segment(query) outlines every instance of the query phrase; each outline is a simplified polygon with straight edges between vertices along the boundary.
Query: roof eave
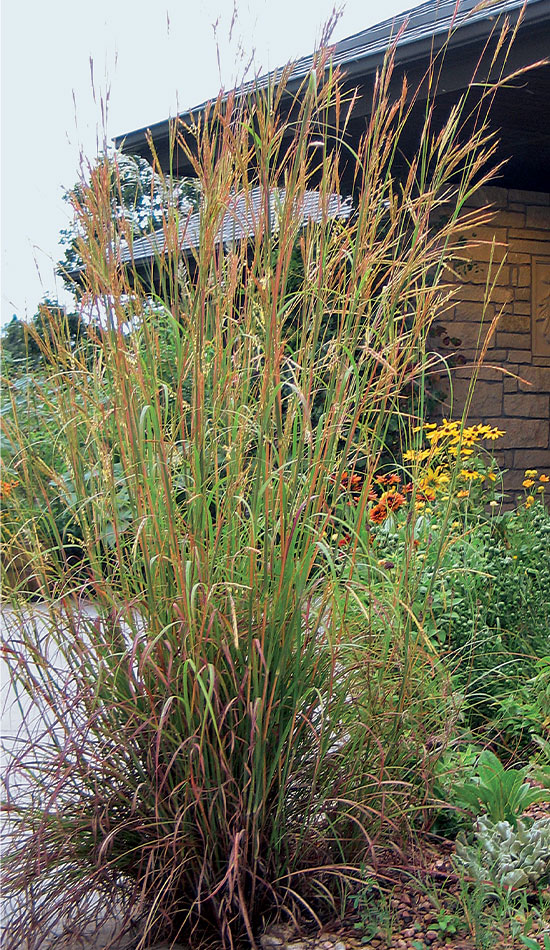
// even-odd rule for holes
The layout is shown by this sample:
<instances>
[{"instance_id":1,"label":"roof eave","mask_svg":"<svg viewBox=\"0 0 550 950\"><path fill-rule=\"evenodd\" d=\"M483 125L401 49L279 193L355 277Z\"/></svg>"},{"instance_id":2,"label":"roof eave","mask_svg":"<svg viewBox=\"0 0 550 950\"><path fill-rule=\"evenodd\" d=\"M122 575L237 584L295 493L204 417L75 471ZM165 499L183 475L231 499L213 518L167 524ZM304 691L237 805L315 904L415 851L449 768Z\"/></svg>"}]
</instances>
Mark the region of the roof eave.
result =
<instances>
[{"instance_id":1,"label":"roof eave","mask_svg":"<svg viewBox=\"0 0 550 950\"><path fill-rule=\"evenodd\" d=\"M448 39L448 50L458 50L489 38L495 27L495 23L503 14L461 23L449 37L447 29L428 37L406 39L406 35L401 38L396 48L395 61L397 65L406 65L415 61L421 61L442 48ZM150 138L156 143L168 141L175 121L190 123L214 101L214 97L187 111L154 124L113 138L115 146L128 153L142 149L146 146ZM352 78L361 74L367 76L375 73L382 63L386 54L377 50L346 62L342 67L347 77ZM532 27L542 22L550 22L550 0L532 0L524 9L521 28ZM304 77L300 76L294 79L291 77L286 88L287 95L291 95L299 89ZM508 15L520 12L521 6L517 5ZM260 83L268 77L262 77L257 81Z\"/></svg>"}]
</instances>

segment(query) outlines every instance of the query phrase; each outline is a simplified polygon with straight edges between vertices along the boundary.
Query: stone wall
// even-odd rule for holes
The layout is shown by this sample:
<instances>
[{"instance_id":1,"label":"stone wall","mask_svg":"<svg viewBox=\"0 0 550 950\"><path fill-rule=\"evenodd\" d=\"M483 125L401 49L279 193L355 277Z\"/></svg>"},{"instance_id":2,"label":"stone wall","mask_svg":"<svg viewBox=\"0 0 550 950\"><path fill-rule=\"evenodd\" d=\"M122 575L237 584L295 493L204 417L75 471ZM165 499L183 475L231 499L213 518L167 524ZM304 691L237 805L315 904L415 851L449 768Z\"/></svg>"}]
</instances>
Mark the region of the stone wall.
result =
<instances>
[{"instance_id":1,"label":"stone wall","mask_svg":"<svg viewBox=\"0 0 550 950\"><path fill-rule=\"evenodd\" d=\"M531 467L550 475L550 194L485 187L476 198L480 205L490 204L497 211L491 223L472 232L472 243L465 251L449 279L457 286L455 301L444 321L458 354L467 363L451 371L454 404L453 417L462 411L472 374L472 367L493 323L486 356L480 370L468 422L486 422L505 430L505 437L495 444L500 465L509 470L504 486L511 492L521 488L524 470ZM488 305L484 308L487 280L495 283Z\"/></svg>"}]
</instances>

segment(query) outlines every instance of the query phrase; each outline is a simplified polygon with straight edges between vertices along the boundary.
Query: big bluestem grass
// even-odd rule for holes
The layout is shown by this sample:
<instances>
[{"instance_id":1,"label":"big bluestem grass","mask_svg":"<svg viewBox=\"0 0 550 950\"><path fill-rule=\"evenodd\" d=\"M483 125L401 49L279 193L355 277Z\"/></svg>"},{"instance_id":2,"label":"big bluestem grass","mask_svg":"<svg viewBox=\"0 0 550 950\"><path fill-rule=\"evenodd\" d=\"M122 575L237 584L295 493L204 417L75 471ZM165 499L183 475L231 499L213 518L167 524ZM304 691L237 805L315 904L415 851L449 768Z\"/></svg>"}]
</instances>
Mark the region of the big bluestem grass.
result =
<instances>
[{"instance_id":1,"label":"big bluestem grass","mask_svg":"<svg viewBox=\"0 0 550 950\"><path fill-rule=\"evenodd\" d=\"M148 273L120 262L121 225L112 219L113 164L99 161L78 195L85 310L96 337L86 351L70 351L55 325L44 346L51 370L33 395L47 411L40 438L29 436L16 401L5 427L19 484L5 589L21 622L3 644L15 689L34 707L33 730L13 751L6 787L9 819L5 874L8 893L40 887L46 898L14 915L10 948L35 940L70 907L81 907L90 893L122 895L121 928L138 915L144 947L160 935L254 942L266 914L320 914L362 862L375 867L380 845L404 843L431 792L435 736L441 749L454 715L447 677L413 610L406 567L390 576L369 562L366 508L390 419L398 417L404 436L415 422L401 413L401 393L414 381L419 395L431 362L424 343L432 320L448 306L445 270L475 225L489 219L487 209L468 210L467 201L489 179L494 140L487 130L489 87L473 103L471 91L458 101L443 129L433 134L431 101L427 106L417 154L399 178L393 166L415 98L404 84L396 99L391 97L392 53L375 81L371 116L354 154L345 142L356 101L324 54L297 93L287 93L288 70L275 86L215 101L192 127L174 126L173 144L186 151L201 189L200 239L188 258L180 254L182 214L169 212ZM237 193L255 224L250 240L220 245L217 232ZM363 472L363 489L345 524L334 513L344 470ZM345 219L329 215L329 197L340 192L342 160L353 164L353 213ZM21 617L30 592L39 591L46 606L45 632L37 637ZM308 190L318 192L319 220L304 225L301 207ZM79 606L82 596L94 603L92 619ZM259 207L251 199L258 187L266 197ZM352 540L345 549L337 544L346 531ZM274 211L267 196L278 190Z\"/></svg>"}]
</instances>

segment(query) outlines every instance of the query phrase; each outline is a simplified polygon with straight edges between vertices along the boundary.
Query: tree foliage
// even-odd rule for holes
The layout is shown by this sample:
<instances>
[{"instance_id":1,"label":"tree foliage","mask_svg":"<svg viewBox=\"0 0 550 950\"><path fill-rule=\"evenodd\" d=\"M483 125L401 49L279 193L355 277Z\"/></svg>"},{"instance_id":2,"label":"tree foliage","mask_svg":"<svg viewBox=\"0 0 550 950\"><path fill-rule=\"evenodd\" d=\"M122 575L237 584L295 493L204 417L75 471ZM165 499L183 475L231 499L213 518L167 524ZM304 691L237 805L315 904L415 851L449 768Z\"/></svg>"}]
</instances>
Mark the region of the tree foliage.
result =
<instances>
[{"instance_id":1,"label":"tree foliage","mask_svg":"<svg viewBox=\"0 0 550 950\"><path fill-rule=\"evenodd\" d=\"M196 183L190 179L170 180L158 173L147 160L138 155L130 155L117 151L107 163L108 177L106 184L111 212L112 241L127 242L146 235L162 227L168 210L185 213L198 207L199 191ZM61 242L65 249L64 257L59 263L58 272L69 289L78 296L79 289L73 275L83 266L80 244L83 236L82 229L75 216L70 227L61 231ZM82 179L63 196L73 209L84 206L88 182ZM88 178L92 179L94 169L106 166L101 156L96 165L90 168Z\"/></svg>"},{"instance_id":2,"label":"tree foliage","mask_svg":"<svg viewBox=\"0 0 550 950\"><path fill-rule=\"evenodd\" d=\"M62 337L66 347L73 353L89 336L89 327L77 311L69 311L56 300L45 298L38 306L37 311L29 322L22 320L15 315L2 331L1 339L2 347L2 374L12 376L41 370L45 363L45 355L52 346L52 341Z\"/></svg>"}]
</instances>

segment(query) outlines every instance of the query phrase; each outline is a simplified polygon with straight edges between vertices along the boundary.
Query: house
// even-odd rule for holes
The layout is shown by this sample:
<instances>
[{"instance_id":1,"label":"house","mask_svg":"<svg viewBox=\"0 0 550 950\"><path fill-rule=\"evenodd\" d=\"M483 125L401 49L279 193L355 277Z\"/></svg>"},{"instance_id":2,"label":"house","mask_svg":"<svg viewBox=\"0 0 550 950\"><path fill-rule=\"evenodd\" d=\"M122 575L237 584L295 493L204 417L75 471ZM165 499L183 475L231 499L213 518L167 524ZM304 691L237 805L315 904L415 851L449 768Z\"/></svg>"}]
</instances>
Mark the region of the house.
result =
<instances>
[{"instance_id":1,"label":"house","mask_svg":"<svg viewBox=\"0 0 550 950\"><path fill-rule=\"evenodd\" d=\"M495 29L506 17L517 32L507 66L508 74L536 63L535 67L501 86L495 98L490 119L500 138L495 161L503 163L494 187L485 187L475 200L493 206L496 214L490 224L479 229L462 268L449 277L458 285L453 310L445 318L452 340L458 340L465 365L452 371L455 415L465 400L482 328L480 321L490 259L501 265L485 316L487 325L497 313L501 314L488 346L485 365L481 368L468 421L487 422L506 431L498 461L508 470L507 486L511 491L520 488L525 468L550 471L550 63L543 61L550 57L550 0L491 0L477 4L472 0L432 0L335 44L331 61L343 68L347 85L363 93L348 129L350 140L364 132L374 77L389 45L396 42L396 90L405 72L412 88L420 82L432 55L447 41L447 49L436 102L440 116L446 116L459 95L466 88L485 48L494 42ZM168 170L171 119L134 131L115 139L122 150L150 158L150 135L158 159ZM291 94L313 67L313 55L296 62L288 88ZM422 99L415 104L402 146L413 154L416 147L414 115L422 116ZM182 150L172 155L172 173L184 176L192 173ZM205 102L180 117L189 123L208 106ZM344 167L342 174L343 189L352 179ZM151 254L145 242L139 253ZM264 84L269 77L261 77L255 83Z\"/></svg>"}]
</instances>

